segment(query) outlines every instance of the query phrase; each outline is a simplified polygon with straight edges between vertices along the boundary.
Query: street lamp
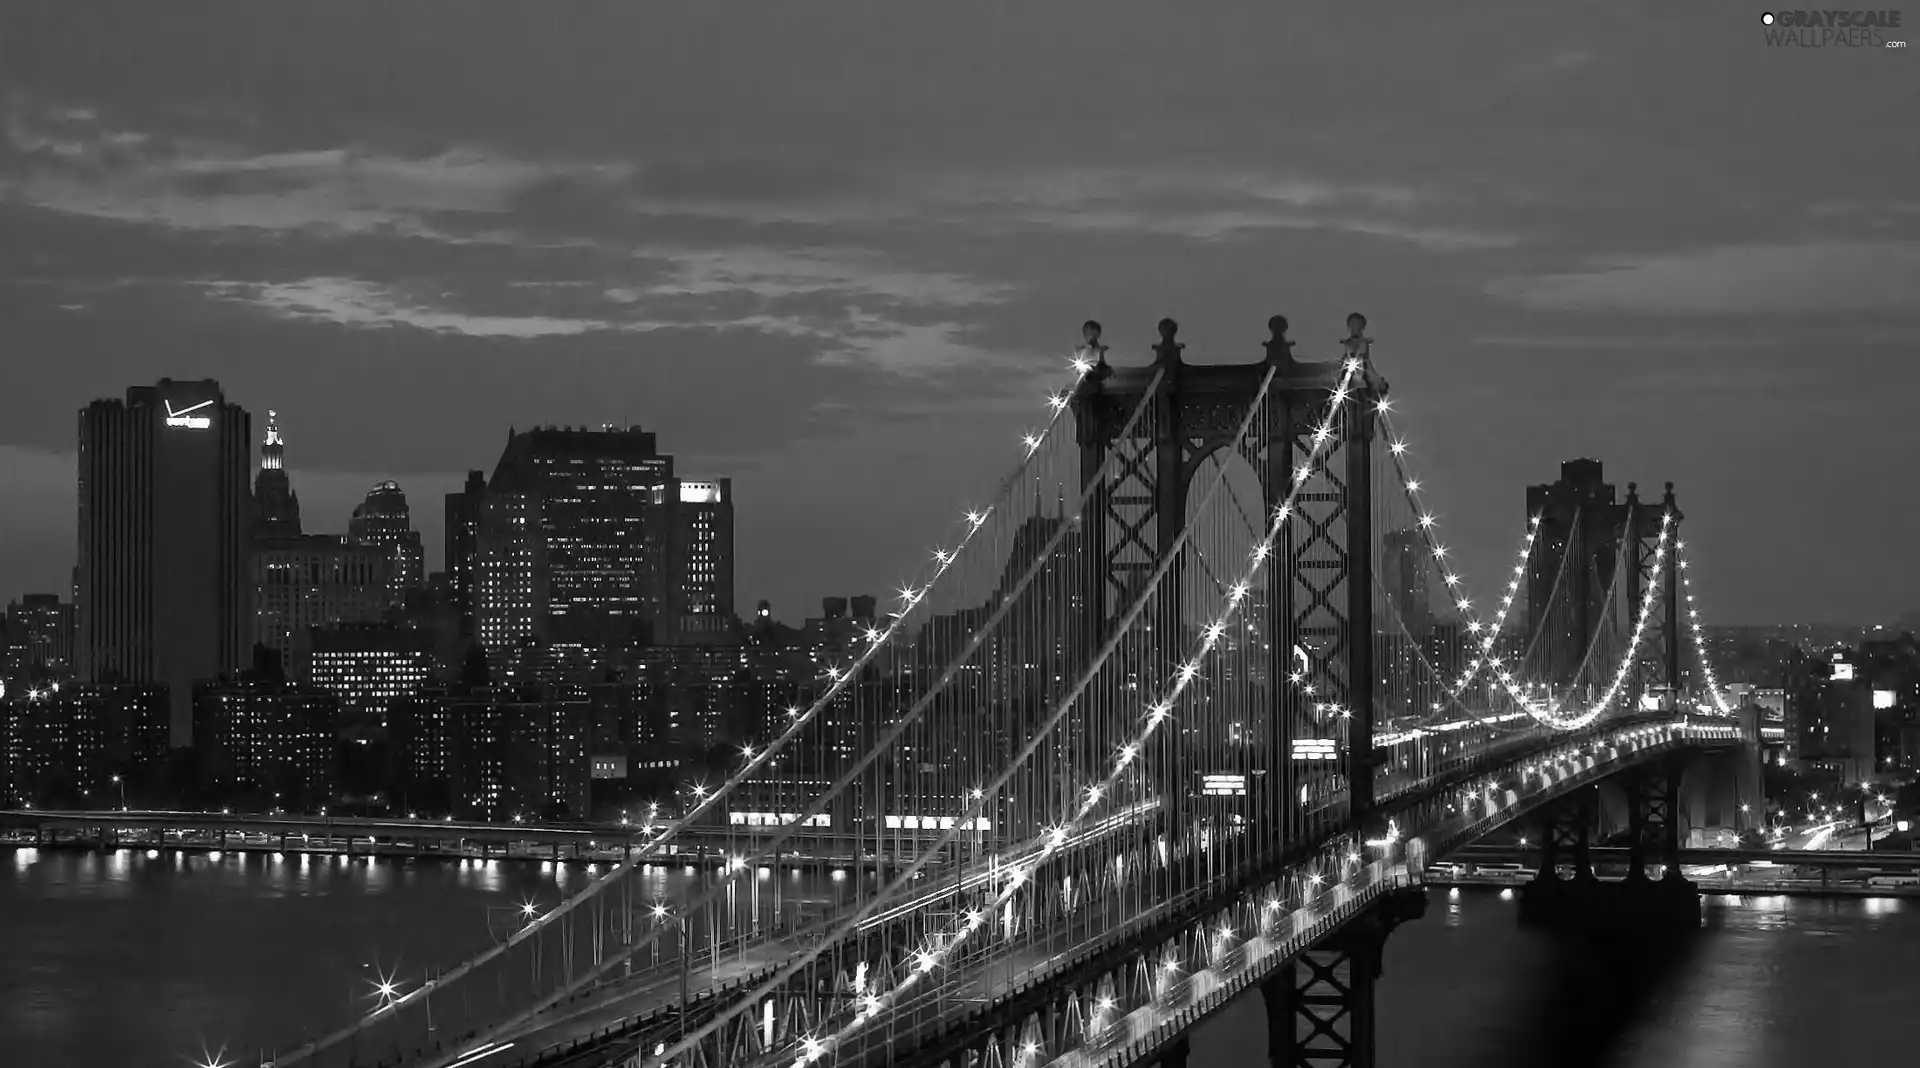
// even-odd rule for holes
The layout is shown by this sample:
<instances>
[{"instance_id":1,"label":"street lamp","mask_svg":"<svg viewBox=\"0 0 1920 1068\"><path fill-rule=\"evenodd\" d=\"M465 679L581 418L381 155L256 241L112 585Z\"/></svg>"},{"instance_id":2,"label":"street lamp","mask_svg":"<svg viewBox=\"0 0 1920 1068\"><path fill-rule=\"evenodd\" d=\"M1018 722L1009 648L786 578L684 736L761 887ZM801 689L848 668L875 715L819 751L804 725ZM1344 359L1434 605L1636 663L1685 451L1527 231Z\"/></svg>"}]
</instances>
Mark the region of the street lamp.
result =
<instances>
[{"instance_id":1,"label":"street lamp","mask_svg":"<svg viewBox=\"0 0 1920 1068\"><path fill-rule=\"evenodd\" d=\"M128 807L126 799L125 786L122 776L115 774L110 777L110 781L118 787L121 803L121 811L127 811Z\"/></svg>"},{"instance_id":2,"label":"street lamp","mask_svg":"<svg viewBox=\"0 0 1920 1068\"><path fill-rule=\"evenodd\" d=\"M675 928L680 977L680 1031L682 1040L686 1038L687 1018L687 1009L689 1002L689 971L690 963L687 925L684 917L673 914L665 904L657 903L651 908L651 916L656 922L669 924Z\"/></svg>"}]
</instances>

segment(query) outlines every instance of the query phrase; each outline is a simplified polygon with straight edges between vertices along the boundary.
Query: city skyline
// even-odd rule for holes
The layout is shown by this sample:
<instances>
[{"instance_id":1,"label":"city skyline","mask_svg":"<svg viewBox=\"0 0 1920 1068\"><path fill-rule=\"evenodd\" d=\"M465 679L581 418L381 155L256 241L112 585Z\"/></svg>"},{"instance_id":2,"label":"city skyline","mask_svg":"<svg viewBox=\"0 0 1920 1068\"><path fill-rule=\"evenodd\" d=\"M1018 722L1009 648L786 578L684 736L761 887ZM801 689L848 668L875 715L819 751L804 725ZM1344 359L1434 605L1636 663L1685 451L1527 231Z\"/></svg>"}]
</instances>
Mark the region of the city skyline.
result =
<instances>
[{"instance_id":1,"label":"city skyline","mask_svg":"<svg viewBox=\"0 0 1920 1068\"><path fill-rule=\"evenodd\" d=\"M630 423L658 432L691 476L732 479L741 502L738 587L743 608L766 596L788 620L812 613L822 595L884 591L915 573L1040 418L1084 317L1105 321L1116 364L1145 363L1155 317L1176 316L1197 362L1254 360L1268 314L1288 314L1303 357L1328 358L1348 310L1370 315L1379 368L1407 399L1402 422L1470 583L1485 585L1522 530L1520 492L1578 456L1601 460L1616 484L1673 482L1711 565L1696 578L1722 622L1892 619L1920 604L1920 584L1887 532L1920 521L1920 501L1894 492L1920 431L1899 415L1915 382L1920 276L1914 151L1828 116L1894 129L1911 88L1910 54L1766 47L1755 12L1628 5L1558 13L1511 7L1500 40L1391 9L1198 19L1069 4L847 15L663 10L641 25L615 15L450 19L432 9L349 8L322 18L203 11L161 19L125 6L109 27L75 28L58 7L9 10L0 43L0 248L0 308L29 360L8 368L12 414L0 436L0 592L64 591L73 557L73 412L140 381L213 377L256 415L279 411L307 524L337 532L368 487L392 478L406 490L436 569L442 501L513 426ZM1001 49L990 73L926 52L928 38ZM759 72L715 85L711 70ZM185 62L138 62L152 48Z\"/></svg>"}]
</instances>

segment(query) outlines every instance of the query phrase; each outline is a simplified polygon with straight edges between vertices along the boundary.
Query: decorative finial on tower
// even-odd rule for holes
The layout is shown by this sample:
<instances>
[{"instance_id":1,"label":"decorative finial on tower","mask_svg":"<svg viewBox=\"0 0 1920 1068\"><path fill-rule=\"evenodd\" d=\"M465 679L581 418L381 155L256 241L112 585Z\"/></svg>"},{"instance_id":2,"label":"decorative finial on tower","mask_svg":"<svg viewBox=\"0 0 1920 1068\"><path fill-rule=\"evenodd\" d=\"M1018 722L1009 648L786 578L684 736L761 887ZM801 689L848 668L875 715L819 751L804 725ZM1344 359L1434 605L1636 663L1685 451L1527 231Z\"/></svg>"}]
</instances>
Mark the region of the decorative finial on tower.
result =
<instances>
[{"instance_id":1,"label":"decorative finial on tower","mask_svg":"<svg viewBox=\"0 0 1920 1068\"><path fill-rule=\"evenodd\" d=\"M1670 508L1674 502L1674 483L1668 480L1664 485L1664 504Z\"/></svg>"},{"instance_id":2,"label":"decorative finial on tower","mask_svg":"<svg viewBox=\"0 0 1920 1068\"><path fill-rule=\"evenodd\" d=\"M1367 321L1365 316L1357 312L1349 315L1346 320L1348 335L1343 341L1349 359L1366 359L1370 357L1371 338L1365 336Z\"/></svg>"},{"instance_id":3,"label":"decorative finial on tower","mask_svg":"<svg viewBox=\"0 0 1920 1068\"><path fill-rule=\"evenodd\" d=\"M1089 319L1083 324L1082 331L1084 344L1082 350L1083 358L1090 358L1096 366L1105 365L1105 354L1108 348L1101 341L1103 327L1098 321Z\"/></svg>"},{"instance_id":4,"label":"decorative finial on tower","mask_svg":"<svg viewBox=\"0 0 1920 1068\"><path fill-rule=\"evenodd\" d=\"M1170 318L1164 318L1156 325L1161 339L1160 343L1154 347L1160 362L1175 364L1181 362L1180 352L1185 346L1175 340L1179 327L1177 322Z\"/></svg>"},{"instance_id":5,"label":"decorative finial on tower","mask_svg":"<svg viewBox=\"0 0 1920 1068\"><path fill-rule=\"evenodd\" d=\"M269 409L267 413L268 418L263 441L261 445L260 466L261 470L282 470L284 466L284 443L277 424L277 410Z\"/></svg>"},{"instance_id":6,"label":"decorative finial on tower","mask_svg":"<svg viewBox=\"0 0 1920 1068\"><path fill-rule=\"evenodd\" d=\"M1275 315L1268 320L1267 326L1270 332L1270 339L1263 343L1269 362L1284 364L1290 363L1293 344L1286 336L1289 328L1289 322L1285 316Z\"/></svg>"}]
</instances>

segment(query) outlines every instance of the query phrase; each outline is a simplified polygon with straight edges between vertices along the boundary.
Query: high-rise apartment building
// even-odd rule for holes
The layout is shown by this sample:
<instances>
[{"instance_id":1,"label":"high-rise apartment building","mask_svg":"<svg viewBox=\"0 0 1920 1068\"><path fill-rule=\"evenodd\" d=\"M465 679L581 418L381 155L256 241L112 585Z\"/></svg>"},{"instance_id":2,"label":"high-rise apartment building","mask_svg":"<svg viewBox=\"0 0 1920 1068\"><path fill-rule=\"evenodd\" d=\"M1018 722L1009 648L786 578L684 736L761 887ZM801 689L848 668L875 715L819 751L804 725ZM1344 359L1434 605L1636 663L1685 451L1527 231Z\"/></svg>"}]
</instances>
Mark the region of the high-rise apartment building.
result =
<instances>
[{"instance_id":1,"label":"high-rise apartment building","mask_svg":"<svg viewBox=\"0 0 1920 1068\"><path fill-rule=\"evenodd\" d=\"M422 689L433 675L434 655L430 634L389 624L349 624L333 627L308 629L303 644L303 681L335 694L339 700L342 728L357 730L387 730L391 708L400 700Z\"/></svg>"},{"instance_id":2,"label":"high-rise apartment building","mask_svg":"<svg viewBox=\"0 0 1920 1068\"><path fill-rule=\"evenodd\" d=\"M388 480L375 485L361 504L355 507L349 522L347 540L356 544L380 546L388 551L393 562L390 574L389 601L394 604L403 603L410 592L422 588L424 581L424 556L420 535L412 526L409 504L398 483Z\"/></svg>"},{"instance_id":3,"label":"high-rise apartment building","mask_svg":"<svg viewBox=\"0 0 1920 1068\"><path fill-rule=\"evenodd\" d=\"M71 678L74 655L74 606L53 594L29 594L8 605L0 638L0 648L6 653L0 663L0 682L52 681Z\"/></svg>"},{"instance_id":4,"label":"high-rise apartment building","mask_svg":"<svg viewBox=\"0 0 1920 1068\"><path fill-rule=\"evenodd\" d=\"M730 478L711 481L678 480L674 498L673 539L668 553L671 564L669 595L677 619L667 638L679 643L708 644L729 641L734 634L734 512Z\"/></svg>"},{"instance_id":5,"label":"high-rise apartment building","mask_svg":"<svg viewBox=\"0 0 1920 1068\"><path fill-rule=\"evenodd\" d=\"M169 687L171 741L177 746L191 745L193 683L239 669L251 663L252 593L246 563L253 508L248 483L251 430L248 412L225 399L216 381L163 381L129 389L124 400L97 400L79 413L79 473L77 648L80 678L94 682L160 683Z\"/></svg>"},{"instance_id":6,"label":"high-rise apartment building","mask_svg":"<svg viewBox=\"0 0 1920 1068\"><path fill-rule=\"evenodd\" d=\"M310 809L332 802L336 775L336 696L323 690L280 682L248 680L205 685L196 689L194 707L197 729L205 740L197 746L205 782L223 795L295 809Z\"/></svg>"},{"instance_id":7,"label":"high-rise apartment building","mask_svg":"<svg viewBox=\"0 0 1920 1068\"><path fill-rule=\"evenodd\" d=\"M276 411L270 409L264 440L261 445L259 467L254 484L255 515L254 530L256 538L285 537L298 537L302 532L298 498L291 485L289 474L285 467L285 446L279 430Z\"/></svg>"}]
</instances>

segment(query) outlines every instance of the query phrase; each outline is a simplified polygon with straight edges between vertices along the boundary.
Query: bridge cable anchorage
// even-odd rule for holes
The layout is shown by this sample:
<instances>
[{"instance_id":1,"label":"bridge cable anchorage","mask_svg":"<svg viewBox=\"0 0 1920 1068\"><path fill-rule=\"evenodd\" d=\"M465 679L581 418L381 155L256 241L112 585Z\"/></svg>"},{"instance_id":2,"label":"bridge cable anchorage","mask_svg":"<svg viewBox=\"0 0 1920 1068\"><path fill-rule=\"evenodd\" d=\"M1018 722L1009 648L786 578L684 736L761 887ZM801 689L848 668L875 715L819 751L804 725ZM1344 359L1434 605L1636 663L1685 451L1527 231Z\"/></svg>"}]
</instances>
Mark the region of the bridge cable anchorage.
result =
<instances>
[{"instance_id":1,"label":"bridge cable anchorage","mask_svg":"<svg viewBox=\"0 0 1920 1068\"><path fill-rule=\"evenodd\" d=\"M818 944L781 967L775 975L693 1033L643 1061L648 1065L664 1065L720 1028L729 1019L745 1011L858 928L859 924L883 905L892 902L927 864L953 843L963 828L982 814L983 798L995 796L1030 760L1073 708L1147 607L1195 531L1192 523L1183 521L1173 542L1160 556L1152 572L1134 596L1095 656L1010 762L955 819L943 821L944 833L873 900L863 905ZM1276 372L1268 368L1253 399L1239 419L1230 443L1242 442L1264 404ZM1079 815L1049 833L1039 855L1042 860L1067 842L1091 806L1083 806ZM960 931L937 941L949 953L963 938L984 924L984 913L974 909ZM916 955L915 970L894 993L911 987L911 975L931 972L945 954L930 950ZM831 1040L811 1036L803 1041L802 1064L827 1053ZM1225 467L1208 484L1199 507L1202 513L1224 480ZM878 1015L878 996L864 999L860 1021ZM1182 670L1182 681L1189 681L1198 670L1191 661ZM1021 868L1011 868L1010 885L1025 881ZM1206 647L1210 649L1219 632L1209 627ZM1090 802L1098 802L1097 788L1086 793ZM1028 873L1039 865L1037 861L1023 866ZM1347 391L1344 382L1336 394L1343 398ZM1149 388L1142 399L1152 397L1155 391ZM1001 901L1011 894L1003 890ZM1163 324L1163 337L1170 333Z\"/></svg>"},{"instance_id":2,"label":"bridge cable anchorage","mask_svg":"<svg viewBox=\"0 0 1920 1068\"><path fill-rule=\"evenodd\" d=\"M1685 540L1676 540L1675 545L1678 572L1681 578L1691 639L1704 675L1710 699L1718 715L1732 717L1737 711L1728 704L1714 671L1708 647L1705 642L1699 610L1695 606L1695 596L1692 589L1689 562L1685 554Z\"/></svg>"},{"instance_id":3,"label":"bridge cable anchorage","mask_svg":"<svg viewBox=\"0 0 1920 1068\"><path fill-rule=\"evenodd\" d=\"M923 715L935 698L949 686L975 650L979 649L1019 602L1020 596L1045 570L1053 554L1071 533L1072 524L1061 522L993 614L971 636L966 650L948 664L941 677L902 715L897 718L859 760L846 769L831 787L817 795L803 812L780 824L776 835L750 855L733 859L703 896L680 907L678 922L715 902L733 881L758 868L761 862L778 855L782 846L824 812ZM637 953L655 944L669 928L660 924L644 936L614 953L588 972L530 1006L494 1023L479 1036L480 1041L492 1041L559 1005L599 981ZM808 715L816 713L857 675L857 668L844 672ZM1123 438L1150 410L1151 388L1146 398L1132 410L1123 428ZM1077 508L1082 508L1099 488L1100 478L1084 486ZM801 938L818 932L802 931ZM1056 403L1056 413L1065 407Z\"/></svg>"},{"instance_id":4,"label":"bridge cable anchorage","mask_svg":"<svg viewBox=\"0 0 1920 1068\"><path fill-rule=\"evenodd\" d=\"M905 589L903 609L884 630L870 633L868 646L801 715L794 717L785 730L686 814L641 845L607 873L514 932L510 937L412 990L391 997L355 1021L276 1058L276 1068L287 1068L343 1042L437 992L456 984L482 966L529 941L653 857L685 827L722 802L743 781L775 759L901 631L912 611L923 603L977 535L1022 486L1036 454L1053 435L1068 407L1067 398L1101 363L1097 329L1069 363L1075 376L1067 390L1048 395L1048 419L1041 431L1022 436L1023 457L998 488L992 504L965 514L960 538L954 550L935 550L933 574L923 583Z\"/></svg>"},{"instance_id":5,"label":"bridge cable anchorage","mask_svg":"<svg viewBox=\"0 0 1920 1068\"><path fill-rule=\"evenodd\" d=\"M1113 767L1102 781L1087 790L1076 814L1050 832L1038 856L1006 866L1009 876L990 904L969 912L960 925L936 937L932 948L917 955L915 969L885 995L865 998L854 1020L833 1035L806 1042L797 1063L808 1064L844 1044L856 1030L885 1012L923 977L928 976L986 924L986 916L1003 908L1023 887L1039 892L1031 881L1043 864L1070 841L1132 765L1175 708L1239 612L1265 564L1274 553L1274 544L1293 516L1296 498L1309 479L1297 472L1283 502L1275 509L1272 523L1254 548L1245 574L1230 587L1225 610L1203 630L1197 648L1177 670L1169 692L1148 706L1145 725L1113 758ZM1339 386L1332 392L1327 413L1313 432L1312 449L1301 470L1309 473L1333 436L1332 425L1361 367L1360 360L1348 361ZM1244 438L1248 424L1264 398L1266 384L1242 423L1238 437ZM1183 536L1192 530L1191 523L1183 528ZM1209 493L1220 484L1218 480L1209 486Z\"/></svg>"}]
</instances>

